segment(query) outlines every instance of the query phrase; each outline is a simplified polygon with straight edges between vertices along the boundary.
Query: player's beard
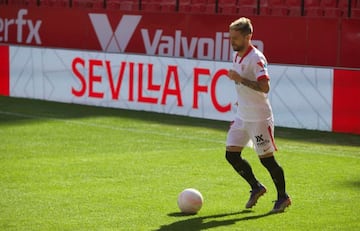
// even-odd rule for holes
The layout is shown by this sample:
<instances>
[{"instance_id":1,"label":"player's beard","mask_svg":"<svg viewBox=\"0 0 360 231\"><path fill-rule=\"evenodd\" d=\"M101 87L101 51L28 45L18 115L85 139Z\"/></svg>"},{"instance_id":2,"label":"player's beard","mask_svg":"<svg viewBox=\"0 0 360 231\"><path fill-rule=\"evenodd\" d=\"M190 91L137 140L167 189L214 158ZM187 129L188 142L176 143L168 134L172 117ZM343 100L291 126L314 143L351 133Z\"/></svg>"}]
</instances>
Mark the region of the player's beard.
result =
<instances>
[{"instance_id":1,"label":"player's beard","mask_svg":"<svg viewBox=\"0 0 360 231\"><path fill-rule=\"evenodd\" d=\"M234 51L238 52L242 52L245 48L244 44L243 46L235 46L233 45L232 47Z\"/></svg>"}]
</instances>

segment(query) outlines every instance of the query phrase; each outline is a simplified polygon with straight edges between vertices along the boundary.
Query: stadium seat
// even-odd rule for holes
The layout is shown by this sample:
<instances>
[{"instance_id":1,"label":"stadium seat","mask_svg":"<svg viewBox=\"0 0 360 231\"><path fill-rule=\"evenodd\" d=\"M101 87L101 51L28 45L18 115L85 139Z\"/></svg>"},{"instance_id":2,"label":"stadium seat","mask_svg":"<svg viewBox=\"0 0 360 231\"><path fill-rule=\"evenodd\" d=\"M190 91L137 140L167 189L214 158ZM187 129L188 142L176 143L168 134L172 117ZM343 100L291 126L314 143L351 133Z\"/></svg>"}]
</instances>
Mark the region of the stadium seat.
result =
<instances>
[{"instance_id":1,"label":"stadium seat","mask_svg":"<svg viewBox=\"0 0 360 231\"><path fill-rule=\"evenodd\" d=\"M287 6L286 5L284 0L268 0L268 5L269 5L266 13L269 15L270 14L274 16L285 16L289 15L289 10Z\"/></svg>"},{"instance_id":2,"label":"stadium seat","mask_svg":"<svg viewBox=\"0 0 360 231\"><path fill-rule=\"evenodd\" d=\"M176 10L176 0L161 0L161 11L164 12L175 12Z\"/></svg>"},{"instance_id":3,"label":"stadium seat","mask_svg":"<svg viewBox=\"0 0 360 231\"><path fill-rule=\"evenodd\" d=\"M324 11L323 10L320 6L320 0L305 0L304 3L304 12L306 16L313 17L320 17L324 15Z\"/></svg>"},{"instance_id":4,"label":"stadium seat","mask_svg":"<svg viewBox=\"0 0 360 231\"><path fill-rule=\"evenodd\" d=\"M180 1L179 4L179 12L181 12L186 13L191 11L191 1L189 0L182 0L184 1Z\"/></svg>"},{"instance_id":5,"label":"stadium seat","mask_svg":"<svg viewBox=\"0 0 360 231\"><path fill-rule=\"evenodd\" d=\"M69 7L69 1L65 0L42 0L40 4L41 6L52 7Z\"/></svg>"},{"instance_id":6,"label":"stadium seat","mask_svg":"<svg viewBox=\"0 0 360 231\"><path fill-rule=\"evenodd\" d=\"M23 1L24 5L29 6L31 7L39 5L37 4L37 0L25 0ZM6 2L4 1L3 1L4 3Z\"/></svg>"},{"instance_id":7,"label":"stadium seat","mask_svg":"<svg viewBox=\"0 0 360 231\"><path fill-rule=\"evenodd\" d=\"M218 11L219 13L227 15L236 14L238 13L238 8L236 4L236 0L218 0Z\"/></svg>"},{"instance_id":8,"label":"stadium seat","mask_svg":"<svg viewBox=\"0 0 360 231\"><path fill-rule=\"evenodd\" d=\"M353 8L351 14L351 18L360 19L360 8Z\"/></svg>"},{"instance_id":9,"label":"stadium seat","mask_svg":"<svg viewBox=\"0 0 360 231\"><path fill-rule=\"evenodd\" d=\"M325 8L324 9L324 16L329 17L346 17L348 12L348 0L339 0L338 4L336 1L337 0L322 0L321 3L321 7Z\"/></svg>"},{"instance_id":10,"label":"stadium seat","mask_svg":"<svg viewBox=\"0 0 360 231\"><path fill-rule=\"evenodd\" d=\"M120 10L120 2L118 1L111 1L111 0L106 2L106 9L113 10ZM123 10L127 10L125 9L130 6L127 6L132 4L132 2L121 2L123 3L123 7L126 8ZM103 7L103 3L102 5L98 4L97 4L93 7L96 8L101 8Z\"/></svg>"},{"instance_id":11,"label":"stadium seat","mask_svg":"<svg viewBox=\"0 0 360 231\"><path fill-rule=\"evenodd\" d=\"M356 0L358 1L353 1L352 5L351 14L351 18L353 18L360 19L360 0Z\"/></svg>"},{"instance_id":12,"label":"stadium seat","mask_svg":"<svg viewBox=\"0 0 360 231\"><path fill-rule=\"evenodd\" d=\"M175 4L163 3L161 7L161 11L164 12L175 12L176 10L176 2Z\"/></svg>"},{"instance_id":13,"label":"stadium seat","mask_svg":"<svg viewBox=\"0 0 360 231\"><path fill-rule=\"evenodd\" d=\"M215 4L204 4L206 5L201 4L197 4L195 5L191 5L191 10L189 10L193 13L199 13L214 14L215 12Z\"/></svg>"},{"instance_id":14,"label":"stadium seat","mask_svg":"<svg viewBox=\"0 0 360 231\"><path fill-rule=\"evenodd\" d=\"M235 0L218 0L218 6L227 5L236 5L237 1Z\"/></svg>"},{"instance_id":15,"label":"stadium seat","mask_svg":"<svg viewBox=\"0 0 360 231\"><path fill-rule=\"evenodd\" d=\"M186 0L184 0L179 2L179 12L188 13L195 13L200 14L198 13L214 14L215 12L215 3L212 3L212 1L202 0L190 0L192 1Z\"/></svg>"},{"instance_id":16,"label":"stadium seat","mask_svg":"<svg viewBox=\"0 0 360 231\"><path fill-rule=\"evenodd\" d=\"M238 14L238 7L235 5L222 5L224 6L219 6L219 13L226 15L237 14Z\"/></svg>"},{"instance_id":17,"label":"stadium seat","mask_svg":"<svg viewBox=\"0 0 360 231\"><path fill-rule=\"evenodd\" d=\"M271 15L271 9L269 5L268 0L260 0L260 15Z\"/></svg>"},{"instance_id":18,"label":"stadium seat","mask_svg":"<svg viewBox=\"0 0 360 231\"><path fill-rule=\"evenodd\" d=\"M72 7L77 8L93 8L93 7L96 2L97 1L89 0L73 0Z\"/></svg>"},{"instance_id":19,"label":"stadium seat","mask_svg":"<svg viewBox=\"0 0 360 231\"><path fill-rule=\"evenodd\" d=\"M198 5L196 4L202 5L206 5L208 3L207 0L191 0L191 4Z\"/></svg>"},{"instance_id":20,"label":"stadium seat","mask_svg":"<svg viewBox=\"0 0 360 231\"><path fill-rule=\"evenodd\" d=\"M146 1L142 1L142 10L146 11L155 12L163 11L164 12L175 12L176 10L176 0L148 0Z\"/></svg>"},{"instance_id":21,"label":"stadium seat","mask_svg":"<svg viewBox=\"0 0 360 231\"><path fill-rule=\"evenodd\" d=\"M26 5L25 1L23 0L8 0L8 5Z\"/></svg>"},{"instance_id":22,"label":"stadium seat","mask_svg":"<svg viewBox=\"0 0 360 231\"><path fill-rule=\"evenodd\" d=\"M161 10L161 5L160 3L150 2L142 2L142 8L140 8L144 11L153 12L160 12Z\"/></svg>"},{"instance_id":23,"label":"stadium seat","mask_svg":"<svg viewBox=\"0 0 360 231\"><path fill-rule=\"evenodd\" d=\"M239 14L243 15L248 16L256 15L257 13L257 0L239 0L238 2Z\"/></svg>"},{"instance_id":24,"label":"stadium seat","mask_svg":"<svg viewBox=\"0 0 360 231\"><path fill-rule=\"evenodd\" d=\"M289 11L288 14L290 16L301 16L301 0L285 0L286 4L286 7L287 5Z\"/></svg>"},{"instance_id":25,"label":"stadium seat","mask_svg":"<svg viewBox=\"0 0 360 231\"><path fill-rule=\"evenodd\" d=\"M107 0L106 3L106 8L110 10L120 10L127 11L138 10L138 0ZM103 8L104 6L104 0L96 0L98 1L93 4L93 8Z\"/></svg>"},{"instance_id":26,"label":"stadium seat","mask_svg":"<svg viewBox=\"0 0 360 231\"><path fill-rule=\"evenodd\" d=\"M123 1L125 2L120 2L119 9L119 10L124 11L129 11L138 10L138 9L134 3L133 2L129 2Z\"/></svg>"}]
</instances>

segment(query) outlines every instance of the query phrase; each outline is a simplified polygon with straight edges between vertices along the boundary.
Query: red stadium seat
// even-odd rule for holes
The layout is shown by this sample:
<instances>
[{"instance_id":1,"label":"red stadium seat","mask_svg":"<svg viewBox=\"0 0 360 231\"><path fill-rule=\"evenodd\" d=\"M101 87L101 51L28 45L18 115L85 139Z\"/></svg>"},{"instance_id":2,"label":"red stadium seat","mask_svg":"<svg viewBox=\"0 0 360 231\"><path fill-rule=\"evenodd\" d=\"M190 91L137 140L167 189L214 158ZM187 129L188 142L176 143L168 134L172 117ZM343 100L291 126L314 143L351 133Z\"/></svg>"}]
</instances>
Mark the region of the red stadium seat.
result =
<instances>
[{"instance_id":1,"label":"red stadium seat","mask_svg":"<svg viewBox=\"0 0 360 231\"><path fill-rule=\"evenodd\" d=\"M323 10L320 6L320 1L322 0L305 0L304 3L305 11L305 15L311 17L317 17L325 15Z\"/></svg>"},{"instance_id":2,"label":"red stadium seat","mask_svg":"<svg viewBox=\"0 0 360 231\"><path fill-rule=\"evenodd\" d=\"M30 6L30 7L37 6L37 0L26 0L24 1L25 5Z\"/></svg>"},{"instance_id":3,"label":"red stadium seat","mask_svg":"<svg viewBox=\"0 0 360 231\"><path fill-rule=\"evenodd\" d=\"M187 13L191 11L191 2L189 1L190 2L184 1L180 1L179 4L179 12Z\"/></svg>"},{"instance_id":4,"label":"red stadium seat","mask_svg":"<svg viewBox=\"0 0 360 231\"><path fill-rule=\"evenodd\" d=\"M226 15L237 14L238 14L238 7L235 5L222 5L224 6L219 6L219 13Z\"/></svg>"},{"instance_id":5,"label":"red stadium seat","mask_svg":"<svg viewBox=\"0 0 360 231\"><path fill-rule=\"evenodd\" d=\"M106 8L110 10L120 10L120 2L118 1L107 1L106 4ZM101 5L100 4L96 4L96 7L94 5L94 9L95 8L101 8ZM125 2L124 6L123 6L125 9L127 4L128 6L128 2ZM103 8L103 3L102 6Z\"/></svg>"},{"instance_id":6,"label":"red stadium seat","mask_svg":"<svg viewBox=\"0 0 360 231\"><path fill-rule=\"evenodd\" d=\"M107 0L106 3L106 8L110 10L130 11L138 10L139 9L138 0L124 0L126 1L118 0ZM96 8L103 8L103 0L98 0L98 2ZM95 9L95 5L94 3L94 7Z\"/></svg>"},{"instance_id":7,"label":"red stadium seat","mask_svg":"<svg viewBox=\"0 0 360 231\"><path fill-rule=\"evenodd\" d=\"M199 4L206 5L208 3L207 0L191 0L191 4Z\"/></svg>"},{"instance_id":8,"label":"red stadium seat","mask_svg":"<svg viewBox=\"0 0 360 231\"><path fill-rule=\"evenodd\" d=\"M160 12L161 10L161 4L159 3L152 3L154 2L147 3L143 2L142 5L142 9L143 11L154 12Z\"/></svg>"},{"instance_id":9,"label":"red stadium seat","mask_svg":"<svg viewBox=\"0 0 360 231\"><path fill-rule=\"evenodd\" d=\"M291 16L301 16L301 0L286 0L286 4L288 8L289 11L288 15Z\"/></svg>"},{"instance_id":10,"label":"red stadium seat","mask_svg":"<svg viewBox=\"0 0 360 231\"><path fill-rule=\"evenodd\" d=\"M191 12L193 13L197 13L214 14L215 12L215 5L213 4L207 4L203 5L201 4L197 4L195 5L191 5Z\"/></svg>"},{"instance_id":11,"label":"red stadium seat","mask_svg":"<svg viewBox=\"0 0 360 231\"><path fill-rule=\"evenodd\" d=\"M120 2L119 6L119 10L124 11L132 11L136 9L137 9L137 5L136 5L131 1L123 1L125 2Z\"/></svg>"},{"instance_id":12,"label":"red stadium seat","mask_svg":"<svg viewBox=\"0 0 360 231\"><path fill-rule=\"evenodd\" d=\"M358 1L355 3L353 3L351 14L352 19L353 18L355 18L359 19L360 17L360 0L356 0Z\"/></svg>"},{"instance_id":13,"label":"red stadium seat","mask_svg":"<svg viewBox=\"0 0 360 231\"><path fill-rule=\"evenodd\" d=\"M175 12L176 10L176 2L175 4L163 3L161 7L161 11L164 12Z\"/></svg>"},{"instance_id":14,"label":"red stadium seat","mask_svg":"<svg viewBox=\"0 0 360 231\"><path fill-rule=\"evenodd\" d=\"M161 3L161 11L164 12L175 12L176 10L176 0L161 0L160 5Z\"/></svg>"},{"instance_id":15,"label":"red stadium seat","mask_svg":"<svg viewBox=\"0 0 360 231\"><path fill-rule=\"evenodd\" d=\"M337 0L322 0L321 3L321 5L324 9L324 16L329 17L340 17L347 16L348 10L348 0L339 0L338 4L336 1Z\"/></svg>"},{"instance_id":16,"label":"red stadium seat","mask_svg":"<svg viewBox=\"0 0 360 231\"><path fill-rule=\"evenodd\" d=\"M218 2L218 6L227 5L236 5L237 1L235 0L219 0Z\"/></svg>"},{"instance_id":17,"label":"red stadium seat","mask_svg":"<svg viewBox=\"0 0 360 231\"><path fill-rule=\"evenodd\" d=\"M199 13L214 14L215 12L215 0L183 0L179 1L179 12L188 13Z\"/></svg>"},{"instance_id":18,"label":"red stadium seat","mask_svg":"<svg viewBox=\"0 0 360 231\"><path fill-rule=\"evenodd\" d=\"M241 14L243 16L252 16L257 14L257 8L255 7L245 6L241 7L240 5L239 10L239 14Z\"/></svg>"},{"instance_id":19,"label":"red stadium seat","mask_svg":"<svg viewBox=\"0 0 360 231\"><path fill-rule=\"evenodd\" d=\"M93 6L95 2L96 1L90 0L73 0L72 6L75 8L93 8Z\"/></svg>"},{"instance_id":20,"label":"red stadium seat","mask_svg":"<svg viewBox=\"0 0 360 231\"><path fill-rule=\"evenodd\" d=\"M268 2L269 6L273 7L277 7L284 6L285 4L284 0L268 0Z\"/></svg>"},{"instance_id":21,"label":"red stadium seat","mask_svg":"<svg viewBox=\"0 0 360 231\"><path fill-rule=\"evenodd\" d=\"M264 15L283 16L287 16L289 12L288 6L287 8L284 1L285 0L262 0L260 10L260 15Z\"/></svg>"},{"instance_id":22,"label":"red stadium seat","mask_svg":"<svg viewBox=\"0 0 360 231\"><path fill-rule=\"evenodd\" d=\"M54 7L69 7L69 1L65 0L44 0L42 1L41 2L41 6Z\"/></svg>"},{"instance_id":23,"label":"red stadium seat","mask_svg":"<svg viewBox=\"0 0 360 231\"><path fill-rule=\"evenodd\" d=\"M248 16L256 15L257 13L257 0L239 0L238 2L239 14L243 15Z\"/></svg>"},{"instance_id":24,"label":"red stadium seat","mask_svg":"<svg viewBox=\"0 0 360 231\"><path fill-rule=\"evenodd\" d=\"M25 1L23 0L8 0L8 5L26 5Z\"/></svg>"},{"instance_id":25,"label":"red stadium seat","mask_svg":"<svg viewBox=\"0 0 360 231\"><path fill-rule=\"evenodd\" d=\"M353 10L352 8L351 17L353 18L360 19L360 8L354 8Z\"/></svg>"},{"instance_id":26,"label":"red stadium seat","mask_svg":"<svg viewBox=\"0 0 360 231\"><path fill-rule=\"evenodd\" d=\"M260 15L271 15L271 10L270 6L268 2L268 0L260 0Z\"/></svg>"}]
</instances>

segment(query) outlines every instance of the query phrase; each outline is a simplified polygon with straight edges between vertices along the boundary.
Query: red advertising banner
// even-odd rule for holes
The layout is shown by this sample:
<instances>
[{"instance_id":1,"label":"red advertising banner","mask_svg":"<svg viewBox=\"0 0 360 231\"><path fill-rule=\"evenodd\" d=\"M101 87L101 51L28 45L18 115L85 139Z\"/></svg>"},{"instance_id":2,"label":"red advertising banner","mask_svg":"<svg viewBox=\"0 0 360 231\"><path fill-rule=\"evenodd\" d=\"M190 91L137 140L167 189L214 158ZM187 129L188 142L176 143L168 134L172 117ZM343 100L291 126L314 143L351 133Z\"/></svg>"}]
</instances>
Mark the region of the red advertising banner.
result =
<instances>
[{"instance_id":1,"label":"red advertising banner","mask_svg":"<svg viewBox=\"0 0 360 231\"><path fill-rule=\"evenodd\" d=\"M0 95L9 96L9 88L10 80L9 78L10 74L9 55L9 47L7 46L1 46L0 44Z\"/></svg>"},{"instance_id":2,"label":"red advertising banner","mask_svg":"<svg viewBox=\"0 0 360 231\"><path fill-rule=\"evenodd\" d=\"M342 24L342 29L344 32L341 37L341 41L340 50L341 51L339 59L340 61L340 66L344 66L360 68L360 19L356 20L343 19Z\"/></svg>"},{"instance_id":3,"label":"red advertising banner","mask_svg":"<svg viewBox=\"0 0 360 231\"><path fill-rule=\"evenodd\" d=\"M54 9L3 7L0 10L0 42L5 43L37 46L105 51L117 53L122 52L174 57L184 57L193 59L227 61L231 59L231 49L228 30L228 24L238 16L214 15L202 15L171 13L154 13L107 11L100 9L83 9L61 8ZM317 66L360 67L360 59L353 58L350 54L359 53L360 39L358 35L360 31L359 20L342 19L291 17L255 16L251 18L254 25L253 44L264 52L270 63L309 65Z\"/></svg>"},{"instance_id":4,"label":"red advertising banner","mask_svg":"<svg viewBox=\"0 0 360 231\"><path fill-rule=\"evenodd\" d=\"M359 93L360 85L360 71L348 70L336 70L335 68L334 73L333 103L333 131L338 132L347 132L351 133L360 134L360 105L359 101L360 97Z\"/></svg>"}]
</instances>

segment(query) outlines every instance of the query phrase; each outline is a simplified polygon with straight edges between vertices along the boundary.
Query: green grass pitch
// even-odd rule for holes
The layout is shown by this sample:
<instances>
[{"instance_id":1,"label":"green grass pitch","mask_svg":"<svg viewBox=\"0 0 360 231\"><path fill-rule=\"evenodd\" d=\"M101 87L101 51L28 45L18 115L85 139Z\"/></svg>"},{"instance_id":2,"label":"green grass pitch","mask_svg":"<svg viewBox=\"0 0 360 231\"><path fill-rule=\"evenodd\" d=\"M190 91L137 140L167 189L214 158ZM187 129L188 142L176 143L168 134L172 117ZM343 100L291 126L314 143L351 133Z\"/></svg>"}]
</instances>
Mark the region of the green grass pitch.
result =
<instances>
[{"instance_id":1,"label":"green grass pitch","mask_svg":"<svg viewBox=\"0 0 360 231\"><path fill-rule=\"evenodd\" d=\"M278 147L277 158L285 170L288 191L292 197L293 205L283 214L267 215L276 197L275 188L267 171L261 165L253 150L247 148L242 155L252 164L255 174L268 188L269 192L262 197L255 208L249 211L243 209L249 195L249 187L232 169L224 157L224 142L229 123L161 114L84 106L31 100L0 97L0 230L158 230L162 231L173 230L189 231L198 230L360 230L360 136L294 129L276 128L275 134ZM194 187L204 195L204 206L196 216L182 216L177 212L177 194L187 187Z\"/></svg>"}]
</instances>

